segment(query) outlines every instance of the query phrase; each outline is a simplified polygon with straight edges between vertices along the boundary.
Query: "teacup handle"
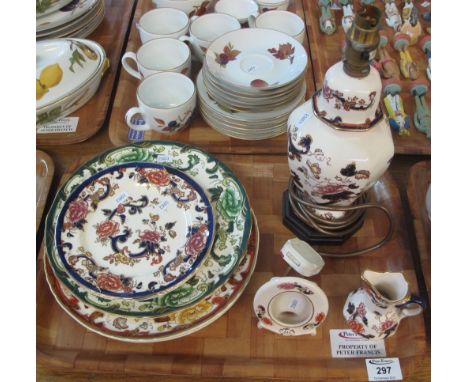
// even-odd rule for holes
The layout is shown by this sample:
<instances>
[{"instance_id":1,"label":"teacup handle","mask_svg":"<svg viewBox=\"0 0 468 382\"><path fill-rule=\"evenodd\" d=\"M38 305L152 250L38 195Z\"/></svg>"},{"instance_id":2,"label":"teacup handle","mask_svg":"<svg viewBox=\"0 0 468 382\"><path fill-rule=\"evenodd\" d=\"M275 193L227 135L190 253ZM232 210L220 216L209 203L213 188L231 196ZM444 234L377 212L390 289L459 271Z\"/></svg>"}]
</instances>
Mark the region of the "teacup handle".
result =
<instances>
[{"instance_id":1,"label":"teacup handle","mask_svg":"<svg viewBox=\"0 0 468 382\"><path fill-rule=\"evenodd\" d=\"M125 53L122 57L121 61L122 65L127 72L132 76L140 80L142 79L142 77L140 73L136 70L130 66L130 64L126 61L133 61L138 68L136 53L130 51Z\"/></svg>"},{"instance_id":2,"label":"teacup handle","mask_svg":"<svg viewBox=\"0 0 468 382\"><path fill-rule=\"evenodd\" d=\"M256 16L252 14L248 18L248 22L249 28L255 28L256 26Z\"/></svg>"},{"instance_id":3,"label":"teacup handle","mask_svg":"<svg viewBox=\"0 0 468 382\"><path fill-rule=\"evenodd\" d=\"M192 47L193 47L198 58L201 62L203 62L204 54L202 50L198 44L197 44L192 36L183 35L179 37L180 42L181 41L184 42L188 41Z\"/></svg>"},{"instance_id":4,"label":"teacup handle","mask_svg":"<svg viewBox=\"0 0 468 382\"><path fill-rule=\"evenodd\" d=\"M143 125L138 125L133 123L132 120L133 117L138 114L143 114L143 113L139 107L131 107L127 112L125 116L126 122L129 128L130 128L136 131L145 131L150 130L150 126L145 121Z\"/></svg>"},{"instance_id":5,"label":"teacup handle","mask_svg":"<svg viewBox=\"0 0 468 382\"><path fill-rule=\"evenodd\" d=\"M412 295L410 300L405 303L401 305L398 305L397 308L400 308L400 314L404 317L416 316L417 315L421 313L426 307L426 303L419 297L415 295Z\"/></svg>"}]
</instances>

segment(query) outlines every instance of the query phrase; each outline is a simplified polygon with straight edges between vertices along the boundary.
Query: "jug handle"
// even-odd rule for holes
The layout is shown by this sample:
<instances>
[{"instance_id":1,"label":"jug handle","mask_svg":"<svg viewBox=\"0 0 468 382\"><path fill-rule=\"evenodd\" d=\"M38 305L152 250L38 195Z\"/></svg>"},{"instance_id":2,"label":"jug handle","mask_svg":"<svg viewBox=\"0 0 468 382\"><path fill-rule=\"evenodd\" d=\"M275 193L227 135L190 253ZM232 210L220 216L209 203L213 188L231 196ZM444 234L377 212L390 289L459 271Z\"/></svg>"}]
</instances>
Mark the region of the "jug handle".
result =
<instances>
[{"instance_id":1,"label":"jug handle","mask_svg":"<svg viewBox=\"0 0 468 382\"><path fill-rule=\"evenodd\" d=\"M414 316L420 314L426 307L426 302L419 297L415 295L411 295L411 299L406 302L403 304L395 306L400 309L400 314L404 317Z\"/></svg>"}]
</instances>

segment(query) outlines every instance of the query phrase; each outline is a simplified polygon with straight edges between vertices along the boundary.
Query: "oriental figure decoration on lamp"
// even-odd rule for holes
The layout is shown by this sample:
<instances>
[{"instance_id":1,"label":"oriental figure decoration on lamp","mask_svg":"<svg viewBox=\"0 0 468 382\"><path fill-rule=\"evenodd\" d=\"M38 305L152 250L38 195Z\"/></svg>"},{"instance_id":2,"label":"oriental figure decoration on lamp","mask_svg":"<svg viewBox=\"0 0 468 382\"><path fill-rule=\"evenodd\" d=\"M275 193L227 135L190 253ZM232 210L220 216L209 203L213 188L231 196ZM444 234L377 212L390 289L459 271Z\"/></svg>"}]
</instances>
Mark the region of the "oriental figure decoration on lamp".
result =
<instances>
[{"instance_id":1,"label":"oriental figure decoration on lamp","mask_svg":"<svg viewBox=\"0 0 468 382\"><path fill-rule=\"evenodd\" d=\"M380 107L382 85L378 71L369 65L369 54L379 46L379 30L380 10L373 6L364 6L356 15L353 24L346 35L347 44L343 61L337 63L326 71L323 87L314 94L312 98L292 112L288 121L288 155L291 177L288 191L284 195L283 206L284 224L302 239L310 243L341 243L362 226L366 208L379 208L386 213L390 223L386 237L371 248L381 246L391 235L392 227L390 214L383 206L367 203L366 191L385 173L394 154L394 145L389 125ZM353 255L370 250L366 249L353 252Z\"/></svg>"}]
</instances>

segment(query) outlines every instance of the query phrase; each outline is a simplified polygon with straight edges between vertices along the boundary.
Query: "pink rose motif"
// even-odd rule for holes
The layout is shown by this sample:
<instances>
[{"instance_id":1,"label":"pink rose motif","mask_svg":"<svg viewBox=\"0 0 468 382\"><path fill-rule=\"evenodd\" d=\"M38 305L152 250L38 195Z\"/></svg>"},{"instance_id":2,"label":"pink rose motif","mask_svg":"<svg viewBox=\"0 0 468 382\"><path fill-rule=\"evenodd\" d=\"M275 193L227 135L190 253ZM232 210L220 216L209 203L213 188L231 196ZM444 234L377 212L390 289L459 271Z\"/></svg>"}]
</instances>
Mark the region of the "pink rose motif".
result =
<instances>
[{"instance_id":1,"label":"pink rose motif","mask_svg":"<svg viewBox=\"0 0 468 382\"><path fill-rule=\"evenodd\" d=\"M341 192L346 188L342 185L336 184L328 184L323 186L319 186L316 188L316 192L320 194L333 194Z\"/></svg>"},{"instance_id":2,"label":"pink rose motif","mask_svg":"<svg viewBox=\"0 0 468 382\"><path fill-rule=\"evenodd\" d=\"M198 255L205 247L207 238L206 237L204 233L204 230L200 230L193 234L187 242L185 248L187 255L194 257Z\"/></svg>"},{"instance_id":3,"label":"pink rose motif","mask_svg":"<svg viewBox=\"0 0 468 382\"><path fill-rule=\"evenodd\" d=\"M293 283L282 283L278 285L278 288L282 289L291 290L289 289L294 289L296 285Z\"/></svg>"},{"instance_id":4,"label":"pink rose motif","mask_svg":"<svg viewBox=\"0 0 468 382\"><path fill-rule=\"evenodd\" d=\"M380 332L384 332L389 329L396 325L397 324L393 321L391 320L387 320L381 323L380 324L379 330Z\"/></svg>"},{"instance_id":5,"label":"pink rose motif","mask_svg":"<svg viewBox=\"0 0 468 382\"><path fill-rule=\"evenodd\" d=\"M121 204L119 204L116 209L116 212L120 214L124 213L125 211L125 206Z\"/></svg>"},{"instance_id":6,"label":"pink rose motif","mask_svg":"<svg viewBox=\"0 0 468 382\"><path fill-rule=\"evenodd\" d=\"M160 241L161 236L158 232L149 230L146 230L143 232L144 233L139 235L139 238L143 241L152 243L156 243Z\"/></svg>"},{"instance_id":7,"label":"pink rose motif","mask_svg":"<svg viewBox=\"0 0 468 382\"><path fill-rule=\"evenodd\" d=\"M115 222L111 220L107 220L97 225L96 230L96 234L100 237L98 238L102 240L112 236L118 233L119 231L119 223Z\"/></svg>"},{"instance_id":8,"label":"pink rose motif","mask_svg":"<svg viewBox=\"0 0 468 382\"><path fill-rule=\"evenodd\" d=\"M68 217L71 223L75 223L79 221L84 219L87 215L88 211L88 205L86 201L81 199L74 201L70 203L68 210Z\"/></svg>"},{"instance_id":9,"label":"pink rose motif","mask_svg":"<svg viewBox=\"0 0 468 382\"><path fill-rule=\"evenodd\" d=\"M364 317L366 315L366 311L364 303L361 302L358 306L357 309L356 309L359 316Z\"/></svg>"},{"instance_id":10,"label":"pink rose motif","mask_svg":"<svg viewBox=\"0 0 468 382\"><path fill-rule=\"evenodd\" d=\"M116 291L120 290L125 289L119 277L115 275L108 273L102 273L97 275L96 279L96 283L99 288L105 290Z\"/></svg>"}]
</instances>

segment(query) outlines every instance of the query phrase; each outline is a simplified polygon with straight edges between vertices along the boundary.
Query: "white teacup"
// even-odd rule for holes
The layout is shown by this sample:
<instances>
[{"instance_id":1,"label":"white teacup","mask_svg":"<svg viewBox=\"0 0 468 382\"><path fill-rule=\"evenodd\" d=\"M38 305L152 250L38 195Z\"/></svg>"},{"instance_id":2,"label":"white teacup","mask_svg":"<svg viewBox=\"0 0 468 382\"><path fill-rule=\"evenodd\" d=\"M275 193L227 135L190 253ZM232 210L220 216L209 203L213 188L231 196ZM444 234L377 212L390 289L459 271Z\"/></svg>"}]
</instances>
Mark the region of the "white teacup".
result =
<instances>
[{"instance_id":1,"label":"white teacup","mask_svg":"<svg viewBox=\"0 0 468 382\"><path fill-rule=\"evenodd\" d=\"M253 16L255 17L259 14L258 5L254 0L219 0L215 6L215 13L221 13L230 15L234 17L238 20L240 24L244 24L248 22L249 16Z\"/></svg>"},{"instance_id":2,"label":"white teacup","mask_svg":"<svg viewBox=\"0 0 468 382\"><path fill-rule=\"evenodd\" d=\"M181 36L178 40L185 41L189 41L192 46L197 57L201 61L203 61L205 53L212 41L224 34L231 31L237 30L241 28L239 21L234 17L227 14L216 13L212 13L197 17L195 16L191 18L192 22L189 28L190 36Z\"/></svg>"},{"instance_id":3,"label":"white teacup","mask_svg":"<svg viewBox=\"0 0 468 382\"><path fill-rule=\"evenodd\" d=\"M304 40L305 32L305 24L301 17L291 12L287 11L272 10L261 14L256 18L252 17L249 18L249 23L250 27L253 27L266 29L270 29L282 32L292 37L302 44Z\"/></svg>"},{"instance_id":4,"label":"white teacup","mask_svg":"<svg viewBox=\"0 0 468 382\"><path fill-rule=\"evenodd\" d=\"M168 37L171 38L178 38L188 32L189 24L189 17L182 11L177 9L167 8L158 8L150 11L144 14L136 25L140 35L140 38L143 44L152 39Z\"/></svg>"},{"instance_id":5,"label":"white teacup","mask_svg":"<svg viewBox=\"0 0 468 382\"><path fill-rule=\"evenodd\" d=\"M196 93L195 86L190 78L179 73L169 72L162 72L145 77L137 89L137 95L138 107L133 107L128 110L125 117L128 127L137 131L153 130L161 133L170 134L178 132L185 128L188 124L196 106ZM132 121L133 117L139 113L144 119L144 124L137 124Z\"/></svg>"},{"instance_id":6,"label":"white teacup","mask_svg":"<svg viewBox=\"0 0 468 382\"><path fill-rule=\"evenodd\" d=\"M260 13L262 13L273 10L287 10L289 5L289 0L256 0L257 4L258 4Z\"/></svg>"},{"instance_id":7,"label":"white teacup","mask_svg":"<svg viewBox=\"0 0 468 382\"><path fill-rule=\"evenodd\" d=\"M189 76L191 71L191 56L190 49L182 42L178 40L170 38L162 38L149 41L141 46L136 53L129 51L124 54L121 61L124 69L132 76L141 80L149 75L165 71L176 72ZM130 65L130 61L136 63L137 71Z\"/></svg>"}]
</instances>

